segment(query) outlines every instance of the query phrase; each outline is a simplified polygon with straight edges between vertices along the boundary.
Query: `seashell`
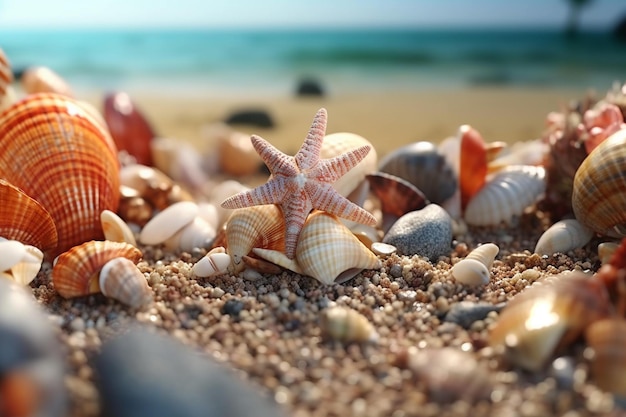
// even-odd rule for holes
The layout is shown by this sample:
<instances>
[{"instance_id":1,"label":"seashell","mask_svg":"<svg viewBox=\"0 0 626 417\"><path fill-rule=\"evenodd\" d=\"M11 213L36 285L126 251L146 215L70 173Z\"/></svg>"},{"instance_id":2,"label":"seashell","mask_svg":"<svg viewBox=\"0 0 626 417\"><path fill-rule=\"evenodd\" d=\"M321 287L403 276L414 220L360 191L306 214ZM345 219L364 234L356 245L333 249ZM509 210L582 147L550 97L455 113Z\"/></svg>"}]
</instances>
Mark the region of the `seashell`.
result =
<instances>
[{"instance_id":1,"label":"seashell","mask_svg":"<svg viewBox=\"0 0 626 417\"><path fill-rule=\"evenodd\" d=\"M27 245L15 240L9 240L2 238L0 240L0 252L2 255L0 258L0 271L6 274L6 277L13 280L22 285L28 285L36 276L41 268L44 255L42 251L33 246Z\"/></svg>"},{"instance_id":2,"label":"seashell","mask_svg":"<svg viewBox=\"0 0 626 417\"><path fill-rule=\"evenodd\" d=\"M142 255L141 251L131 244L123 242L99 241L90 241L72 248L58 257L52 269L51 277L57 292L65 298L77 297L100 292L99 274L103 266L112 259L120 257L129 259L136 263L141 259Z\"/></svg>"},{"instance_id":3,"label":"seashell","mask_svg":"<svg viewBox=\"0 0 626 417\"><path fill-rule=\"evenodd\" d=\"M260 273L278 275L284 270L281 267L274 263L262 259L249 256L245 255L242 259L248 268L252 269Z\"/></svg>"},{"instance_id":4,"label":"seashell","mask_svg":"<svg viewBox=\"0 0 626 417\"><path fill-rule=\"evenodd\" d=\"M617 131L626 128L624 122L624 118L620 109L617 105L604 101L599 101L594 107L584 112L583 117L585 129L588 131L589 135L584 142L585 149L588 154L592 152L597 146Z\"/></svg>"},{"instance_id":5,"label":"seashell","mask_svg":"<svg viewBox=\"0 0 626 417\"><path fill-rule=\"evenodd\" d=\"M4 180L0 178L0 236L12 240L16 240L25 244L34 246L44 251L48 251L56 247L58 242L57 231L53 219L45 208L38 202L27 195L21 190Z\"/></svg>"},{"instance_id":6,"label":"seashell","mask_svg":"<svg viewBox=\"0 0 626 417\"><path fill-rule=\"evenodd\" d=\"M487 243L479 246L472 251L462 260L455 264L452 268L451 272L455 280L465 285L474 286L484 285L488 283L490 279L490 270L495 258L499 251L499 247L492 243Z\"/></svg>"},{"instance_id":7,"label":"seashell","mask_svg":"<svg viewBox=\"0 0 626 417\"><path fill-rule=\"evenodd\" d=\"M549 150L549 144L540 139L523 142L517 142L510 146L496 157L496 158L488 162L488 173L494 173L509 166L518 165L542 165Z\"/></svg>"},{"instance_id":8,"label":"seashell","mask_svg":"<svg viewBox=\"0 0 626 417\"><path fill-rule=\"evenodd\" d=\"M121 197L118 212L121 218L129 223L133 223L141 227L145 226L149 222L153 215L154 210L151 204L147 202L144 198L137 196L130 197Z\"/></svg>"},{"instance_id":9,"label":"seashell","mask_svg":"<svg viewBox=\"0 0 626 417\"><path fill-rule=\"evenodd\" d=\"M167 175L161 171L155 168L138 164L133 164L122 167L120 171L120 181L123 186L128 187L137 191L137 195L150 202L153 207L162 210L175 203L183 201L193 201L193 197L187 191L177 184Z\"/></svg>"},{"instance_id":10,"label":"seashell","mask_svg":"<svg viewBox=\"0 0 626 417\"><path fill-rule=\"evenodd\" d=\"M240 272L245 266L242 262L242 257L249 254L253 248L261 248L277 250L283 252L285 249L285 222L279 207L275 205L263 205L233 210L226 224L226 245L228 254L230 255L235 273Z\"/></svg>"},{"instance_id":11,"label":"seashell","mask_svg":"<svg viewBox=\"0 0 626 417\"><path fill-rule=\"evenodd\" d=\"M591 323L585 332L585 338L589 347L593 349L593 354L590 364L591 377L597 386L604 390L612 393L621 397L626 397L626 379L624 375L626 371L626 321L623 317L617 318L608 318Z\"/></svg>"},{"instance_id":12,"label":"seashell","mask_svg":"<svg viewBox=\"0 0 626 417\"><path fill-rule=\"evenodd\" d=\"M192 267L192 272L198 277L210 277L226 273L231 261L231 259L229 255L225 253L225 249L222 247L216 247L210 251Z\"/></svg>"},{"instance_id":13,"label":"seashell","mask_svg":"<svg viewBox=\"0 0 626 417\"><path fill-rule=\"evenodd\" d=\"M127 151L131 155L135 157L137 163L145 165L152 165L152 159L151 142L155 135L152 128L142 113L132 101L129 95L124 92L115 92L106 94L104 101L104 108L103 115L115 143L119 150Z\"/></svg>"},{"instance_id":14,"label":"seashell","mask_svg":"<svg viewBox=\"0 0 626 417\"><path fill-rule=\"evenodd\" d=\"M602 235L614 237L626 237L626 187L626 129L622 129L612 135L595 148L584 160L576 172L572 194L572 206L576 219L596 232Z\"/></svg>"},{"instance_id":15,"label":"seashell","mask_svg":"<svg viewBox=\"0 0 626 417\"><path fill-rule=\"evenodd\" d=\"M619 245L617 242L603 242L598 245L598 255L600 259L602 265L609 263L614 253Z\"/></svg>"},{"instance_id":16,"label":"seashell","mask_svg":"<svg viewBox=\"0 0 626 417\"><path fill-rule=\"evenodd\" d=\"M164 242L184 227L194 221L198 213L198 206L193 202L179 202L168 207L152 218L142 229L139 236L139 240L142 244L151 245L157 245Z\"/></svg>"},{"instance_id":17,"label":"seashell","mask_svg":"<svg viewBox=\"0 0 626 417\"><path fill-rule=\"evenodd\" d=\"M224 224L230 217L233 211L232 209L225 209L221 207L221 202L234 195L250 189L246 186L235 180L227 180L219 183L212 188L209 201L216 206L218 217L218 224Z\"/></svg>"},{"instance_id":18,"label":"seashell","mask_svg":"<svg viewBox=\"0 0 626 417\"><path fill-rule=\"evenodd\" d=\"M289 270L298 274L305 275L305 273L297 261L297 257L293 259L287 257L284 251L274 250L262 248L253 248L252 250L253 254L264 260L268 261L281 267Z\"/></svg>"},{"instance_id":19,"label":"seashell","mask_svg":"<svg viewBox=\"0 0 626 417\"><path fill-rule=\"evenodd\" d=\"M399 148L381 159L379 166L379 171L388 173L402 178L415 186L422 191L428 200L434 203L440 204L452 196L457 189L458 183L455 172L443 155L439 153L436 146L429 142L421 141Z\"/></svg>"},{"instance_id":20,"label":"seashell","mask_svg":"<svg viewBox=\"0 0 626 417\"><path fill-rule=\"evenodd\" d=\"M219 220L219 216L217 211L217 207L214 204L206 202L198 202L197 204L199 209L198 213L198 217L204 219L209 225L215 229L218 229L220 225Z\"/></svg>"},{"instance_id":21,"label":"seashell","mask_svg":"<svg viewBox=\"0 0 626 417\"><path fill-rule=\"evenodd\" d=\"M377 255L384 256L388 256L393 254L397 252L397 248L394 246L386 243L380 242L375 242L371 244L371 251Z\"/></svg>"},{"instance_id":22,"label":"seashell","mask_svg":"<svg viewBox=\"0 0 626 417\"><path fill-rule=\"evenodd\" d=\"M464 217L467 224L477 226L499 225L501 222L510 223L514 217L521 215L526 208L535 203L545 191L546 184L545 179L545 168L536 166L512 166L499 171L469 202L466 208Z\"/></svg>"},{"instance_id":23,"label":"seashell","mask_svg":"<svg viewBox=\"0 0 626 417\"><path fill-rule=\"evenodd\" d=\"M106 262L102 267L99 274L99 286L103 295L121 302L133 308L137 309L150 303L153 298L152 292L143 273L137 267L133 260L123 257L116 257Z\"/></svg>"},{"instance_id":24,"label":"seashell","mask_svg":"<svg viewBox=\"0 0 626 417\"><path fill-rule=\"evenodd\" d=\"M13 74L11 66L9 61L4 51L0 47L0 112L14 103L15 99L14 94L12 91L11 85L13 81Z\"/></svg>"},{"instance_id":25,"label":"seashell","mask_svg":"<svg viewBox=\"0 0 626 417\"><path fill-rule=\"evenodd\" d=\"M158 169L177 182L182 184L187 188L191 190L199 190L209 180L203 168L203 158L191 144L172 138L157 137L152 140L151 147L154 167Z\"/></svg>"},{"instance_id":26,"label":"seashell","mask_svg":"<svg viewBox=\"0 0 626 417\"><path fill-rule=\"evenodd\" d=\"M221 136L219 143L219 163L221 171L226 174L234 176L238 176L251 175L257 172L263 166L263 162L251 143L250 136L240 132L227 128Z\"/></svg>"},{"instance_id":27,"label":"seashell","mask_svg":"<svg viewBox=\"0 0 626 417\"><path fill-rule=\"evenodd\" d=\"M27 68L20 77L21 87L27 94L46 93L54 93L70 97L74 97L70 87L66 81L48 67L40 66Z\"/></svg>"},{"instance_id":28,"label":"seashell","mask_svg":"<svg viewBox=\"0 0 626 417\"><path fill-rule=\"evenodd\" d=\"M346 307L334 306L326 309L321 312L320 321L320 327L324 338L331 340L338 341L344 343L374 343L378 341L378 335L373 326L367 318L355 310Z\"/></svg>"},{"instance_id":29,"label":"seashell","mask_svg":"<svg viewBox=\"0 0 626 417\"><path fill-rule=\"evenodd\" d=\"M594 234L592 230L585 226L575 219L565 219L554 224L543 233L537 243L534 252L541 255L551 255L558 252L565 253L571 250L583 247L590 241Z\"/></svg>"},{"instance_id":30,"label":"seashell","mask_svg":"<svg viewBox=\"0 0 626 417\"><path fill-rule=\"evenodd\" d=\"M129 226L116 214L109 210L103 210L101 214L101 222L105 240L128 243L134 246L138 246L133 233Z\"/></svg>"},{"instance_id":31,"label":"seashell","mask_svg":"<svg viewBox=\"0 0 626 417\"><path fill-rule=\"evenodd\" d=\"M509 301L489 335L489 343L492 347L503 348L505 355L509 361L525 369L532 371L539 371L553 354L579 337L589 324L608 315L611 307L606 289L601 280L592 277L580 271L572 271L540 279Z\"/></svg>"},{"instance_id":32,"label":"seashell","mask_svg":"<svg viewBox=\"0 0 626 417\"><path fill-rule=\"evenodd\" d=\"M119 185L117 151L107 131L73 100L60 95L40 93L31 95L16 103L0 115L0 176L39 202L49 212L55 223L58 235L58 244L53 256L87 240L102 238L100 214L105 208L115 212L119 203Z\"/></svg>"},{"instance_id":33,"label":"seashell","mask_svg":"<svg viewBox=\"0 0 626 417\"><path fill-rule=\"evenodd\" d=\"M475 129L468 125L463 125L459 127L457 135L460 142L459 171L459 187L461 198L462 210L466 207L469 201L484 185L486 181L487 169L487 146L479 132Z\"/></svg>"},{"instance_id":34,"label":"seashell","mask_svg":"<svg viewBox=\"0 0 626 417\"><path fill-rule=\"evenodd\" d=\"M366 247L368 247L370 250L373 243L380 242L381 238L380 231L375 227L367 225L357 223L349 228L350 230ZM344 223L342 218L342 223Z\"/></svg>"},{"instance_id":35,"label":"seashell","mask_svg":"<svg viewBox=\"0 0 626 417\"><path fill-rule=\"evenodd\" d=\"M210 225L201 217L195 217L191 222L178 231L164 242L166 248L174 251L178 250L182 251L189 252L196 248L206 248L210 247L217 234L215 228Z\"/></svg>"}]
</instances>

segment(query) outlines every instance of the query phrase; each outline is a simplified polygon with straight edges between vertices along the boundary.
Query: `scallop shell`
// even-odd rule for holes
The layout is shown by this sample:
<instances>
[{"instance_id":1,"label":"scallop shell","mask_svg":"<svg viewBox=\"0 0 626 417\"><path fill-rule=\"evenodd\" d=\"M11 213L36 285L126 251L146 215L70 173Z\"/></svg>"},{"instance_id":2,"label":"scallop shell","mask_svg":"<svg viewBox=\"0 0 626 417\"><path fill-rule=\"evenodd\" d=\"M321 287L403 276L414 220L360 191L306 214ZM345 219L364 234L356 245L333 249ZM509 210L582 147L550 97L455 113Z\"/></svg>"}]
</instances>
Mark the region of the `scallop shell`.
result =
<instances>
[{"instance_id":1,"label":"scallop shell","mask_svg":"<svg viewBox=\"0 0 626 417\"><path fill-rule=\"evenodd\" d=\"M0 238L0 252L2 255L0 258L0 271L7 274L7 277L23 285L28 285L36 276L41 268L44 255L42 251L35 247L30 245L25 245L19 241Z\"/></svg>"},{"instance_id":2,"label":"scallop shell","mask_svg":"<svg viewBox=\"0 0 626 417\"><path fill-rule=\"evenodd\" d=\"M536 166L512 166L498 172L468 203L464 217L467 224L477 226L499 225L501 222L510 223L514 217L522 214L525 209L535 203L545 191L546 184L545 179L545 168Z\"/></svg>"},{"instance_id":3,"label":"scallop shell","mask_svg":"<svg viewBox=\"0 0 626 417\"><path fill-rule=\"evenodd\" d=\"M157 245L164 242L175 234L184 227L194 221L198 213L198 207L196 203L184 201L174 204L166 208L151 219L142 229L139 236L139 241L144 244L149 245Z\"/></svg>"},{"instance_id":4,"label":"scallop shell","mask_svg":"<svg viewBox=\"0 0 626 417\"><path fill-rule=\"evenodd\" d=\"M226 245L227 251L231 258L235 272L240 272L245 266L242 261L242 257L249 254L253 248L261 248L277 250L283 252L285 249L285 224L283 216L278 206L274 205L262 205L233 210L226 224Z\"/></svg>"},{"instance_id":5,"label":"scallop shell","mask_svg":"<svg viewBox=\"0 0 626 417\"><path fill-rule=\"evenodd\" d=\"M129 226L115 213L109 210L104 210L101 214L101 223L104 234L106 240L120 242L125 242L137 247L137 243L133 233Z\"/></svg>"},{"instance_id":6,"label":"scallop shell","mask_svg":"<svg viewBox=\"0 0 626 417\"><path fill-rule=\"evenodd\" d=\"M54 254L60 253L77 244L102 237L100 214L105 208L115 212L119 203L119 185L117 151L107 131L73 99L59 95L42 93L31 95L11 106L0 115L0 176L42 204L52 217L56 226L59 242Z\"/></svg>"},{"instance_id":7,"label":"scallop shell","mask_svg":"<svg viewBox=\"0 0 626 417\"><path fill-rule=\"evenodd\" d=\"M4 51L0 47L0 103L2 102L4 97L7 90L13 82L13 75L11 66L9 61Z\"/></svg>"},{"instance_id":8,"label":"scallop shell","mask_svg":"<svg viewBox=\"0 0 626 417\"><path fill-rule=\"evenodd\" d=\"M56 247L58 242L57 231L53 219L45 208L38 202L27 195L21 190L4 180L0 178L0 236L5 238L19 241L25 244L34 246L45 252Z\"/></svg>"},{"instance_id":9,"label":"scallop shell","mask_svg":"<svg viewBox=\"0 0 626 417\"><path fill-rule=\"evenodd\" d=\"M553 354L579 337L589 324L608 315L610 307L609 298L605 287L602 282L580 271L563 273L536 281L533 285L514 297L502 311L496 324L491 330L489 337L490 346L503 349L506 356L512 363L531 371L539 371Z\"/></svg>"},{"instance_id":10,"label":"scallop shell","mask_svg":"<svg viewBox=\"0 0 626 417\"><path fill-rule=\"evenodd\" d=\"M594 234L592 230L583 225L575 219L565 219L554 224L543 233L537 243L534 252L541 255L551 255L558 252L565 253L571 250L583 247L590 241Z\"/></svg>"},{"instance_id":11,"label":"scallop shell","mask_svg":"<svg viewBox=\"0 0 626 417\"><path fill-rule=\"evenodd\" d=\"M373 343L378 341L378 335L373 326L367 318L355 310L345 307L337 306L333 306L322 311L320 318L320 327L325 338L345 343Z\"/></svg>"},{"instance_id":12,"label":"scallop shell","mask_svg":"<svg viewBox=\"0 0 626 417\"><path fill-rule=\"evenodd\" d=\"M136 263L141 259L142 255L141 251L132 245L124 242L98 241L90 241L72 248L58 257L53 267L51 276L55 289L61 296L68 298L97 293L101 291L98 275L105 263L112 259L120 257L128 258Z\"/></svg>"},{"instance_id":13,"label":"scallop shell","mask_svg":"<svg viewBox=\"0 0 626 417\"><path fill-rule=\"evenodd\" d=\"M456 281L469 286L477 286L487 284L490 279L490 270L495 258L499 251L499 247L492 243L486 243L476 248L471 252L462 260L455 264L452 268L451 272Z\"/></svg>"},{"instance_id":14,"label":"scallop shell","mask_svg":"<svg viewBox=\"0 0 626 417\"><path fill-rule=\"evenodd\" d=\"M577 219L583 224L589 227L599 234L615 237L626 237L626 174L626 129L622 129L612 135L599 145L587 156L578 169L574 178L572 197L572 208Z\"/></svg>"},{"instance_id":15,"label":"scallop shell","mask_svg":"<svg viewBox=\"0 0 626 417\"><path fill-rule=\"evenodd\" d=\"M624 378L626 371L626 320L623 318L607 318L593 323L586 329L585 336L588 346L592 348L594 353L591 360L590 367L591 375L596 385L602 389L622 397L626 397L626 378Z\"/></svg>"},{"instance_id":16,"label":"scallop shell","mask_svg":"<svg viewBox=\"0 0 626 417\"><path fill-rule=\"evenodd\" d=\"M231 259L229 255L225 253L225 249L221 247L214 248L196 263L192 268L192 273L199 277L210 277L222 274L227 272L228 267L231 263Z\"/></svg>"},{"instance_id":17,"label":"scallop shell","mask_svg":"<svg viewBox=\"0 0 626 417\"><path fill-rule=\"evenodd\" d=\"M123 257L117 257L108 261L103 265L99 274L99 284L102 294L121 302L133 308L140 308L150 303L153 298L152 292L143 273L137 267L134 260Z\"/></svg>"}]
</instances>

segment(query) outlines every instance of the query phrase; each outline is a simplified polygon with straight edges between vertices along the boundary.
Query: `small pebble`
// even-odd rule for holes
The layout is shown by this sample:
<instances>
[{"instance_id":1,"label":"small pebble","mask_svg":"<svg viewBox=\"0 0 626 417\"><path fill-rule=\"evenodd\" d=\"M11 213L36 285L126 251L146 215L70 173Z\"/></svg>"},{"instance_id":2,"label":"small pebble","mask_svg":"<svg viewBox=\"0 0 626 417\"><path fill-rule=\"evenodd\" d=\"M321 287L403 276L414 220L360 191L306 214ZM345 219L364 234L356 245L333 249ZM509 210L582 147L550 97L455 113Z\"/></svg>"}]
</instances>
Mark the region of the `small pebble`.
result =
<instances>
[{"instance_id":1,"label":"small pebble","mask_svg":"<svg viewBox=\"0 0 626 417\"><path fill-rule=\"evenodd\" d=\"M452 305L444 317L444 321L455 323L468 330L474 321L485 319L489 313L494 311L498 312L506 305L502 303L495 305L487 303L479 303L468 301L461 301Z\"/></svg>"}]
</instances>

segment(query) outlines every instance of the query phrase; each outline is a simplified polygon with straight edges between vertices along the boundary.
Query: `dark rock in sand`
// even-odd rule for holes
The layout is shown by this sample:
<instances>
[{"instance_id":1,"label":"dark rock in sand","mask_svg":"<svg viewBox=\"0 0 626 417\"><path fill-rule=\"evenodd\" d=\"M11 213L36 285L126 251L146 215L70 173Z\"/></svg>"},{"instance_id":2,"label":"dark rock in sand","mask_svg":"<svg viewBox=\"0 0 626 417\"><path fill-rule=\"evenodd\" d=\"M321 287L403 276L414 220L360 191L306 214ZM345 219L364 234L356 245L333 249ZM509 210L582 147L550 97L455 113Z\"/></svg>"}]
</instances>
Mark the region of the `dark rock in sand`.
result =
<instances>
[{"instance_id":1,"label":"dark rock in sand","mask_svg":"<svg viewBox=\"0 0 626 417\"><path fill-rule=\"evenodd\" d=\"M133 328L126 334L105 344L100 355L95 358L94 366L98 376L97 381L102 403L102 416L132 417L172 417L279 417L285 415L277 405L237 377L232 371L173 339L138 328Z\"/></svg>"},{"instance_id":2,"label":"dark rock in sand","mask_svg":"<svg viewBox=\"0 0 626 417\"><path fill-rule=\"evenodd\" d=\"M225 123L231 125L247 125L265 128L271 128L275 126L273 119L267 111L260 109L242 109L244 110L233 111L224 121Z\"/></svg>"},{"instance_id":3,"label":"dark rock in sand","mask_svg":"<svg viewBox=\"0 0 626 417\"><path fill-rule=\"evenodd\" d=\"M310 78L306 78L299 81L296 91L296 96L301 97L307 96L310 97L320 97L324 96L324 91L322 87L320 82L314 79Z\"/></svg>"},{"instance_id":4,"label":"dark rock in sand","mask_svg":"<svg viewBox=\"0 0 626 417\"><path fill-rule=\"evenodd\" d=\"M466 329L467 329L476 321L486 318L489 313L493 311L499 312L505 305L504 303L498 304L496 305L488 303L478 303L470 301L462 301L452 305L444 317L444 321L455 323Z\"/></svg>"},{"instance_id":5,"label":"dark rock in sand","mask_svg":"<svg viewBox=\"0 0 626 417\"><path fill-rule=\"evenodd\" d=\"M612 31L613 36L618 40L622 42L626 42L626 16L623 16L618 22Z\"/></svg>"}]
</instances>

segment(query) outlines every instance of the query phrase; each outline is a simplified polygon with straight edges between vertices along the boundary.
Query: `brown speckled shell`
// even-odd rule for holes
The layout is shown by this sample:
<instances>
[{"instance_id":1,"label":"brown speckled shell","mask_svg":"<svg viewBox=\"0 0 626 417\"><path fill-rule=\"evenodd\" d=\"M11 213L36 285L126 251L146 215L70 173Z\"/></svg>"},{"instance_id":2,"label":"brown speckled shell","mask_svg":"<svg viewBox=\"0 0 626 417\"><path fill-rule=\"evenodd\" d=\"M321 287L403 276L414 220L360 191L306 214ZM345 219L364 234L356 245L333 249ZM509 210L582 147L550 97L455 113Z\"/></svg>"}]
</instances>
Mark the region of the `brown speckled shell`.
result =
<instances>
[{"instance_id":1,"label":"brown speckled shell","mask_svg":"<svg viewBox=\"0 0 626 417\"><path fill-rule=\"evenodd\" d=\"M52 278L56 291L65 298L77 297L100 292L99 273L103 266L110 260L120 257L129 259L136 263L141 259L142 255L141 251L132 245L124 242L100 241L90 241L72 248L59 256L52 270Z\"/></svg>"},{"instance_id":2,"label":"brown speckled shell","mask_svg":"<svg viewBox=\"0 0 626 417\"><path fill-rule=\"evenodd\" d=\"M42 204L51 215L57 228L59 241L55 255L83 242L103 237L100 222L100 213L105 209L116 211L119 203L119 168L116 148L107 131L73 99L59 95L42 93L31 95L13 105L0 114L0 176L21 189L28 195Z\"/></svg>"}]
</instances>

